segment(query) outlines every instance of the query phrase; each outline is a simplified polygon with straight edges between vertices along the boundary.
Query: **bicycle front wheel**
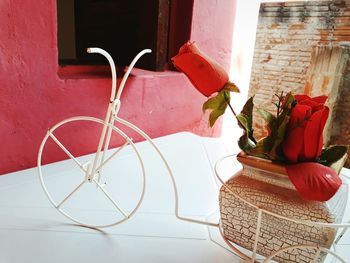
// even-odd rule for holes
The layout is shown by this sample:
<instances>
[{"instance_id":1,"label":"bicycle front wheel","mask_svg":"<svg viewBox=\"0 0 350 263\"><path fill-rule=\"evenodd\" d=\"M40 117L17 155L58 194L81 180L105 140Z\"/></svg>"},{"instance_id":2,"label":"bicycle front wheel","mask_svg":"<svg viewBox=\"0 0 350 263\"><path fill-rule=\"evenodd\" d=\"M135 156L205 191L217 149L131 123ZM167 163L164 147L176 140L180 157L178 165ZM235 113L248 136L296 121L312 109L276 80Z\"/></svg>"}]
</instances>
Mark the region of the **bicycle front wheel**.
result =
<instances>
[{"instance_id":1,"label":"bicycle front wheel","mask_svg":"<svg viewBox=\"0 0 350 263\"><path fill-rule=\"evenodd\" d=\"M113 226L121 223L132 217L141 205L144 196L146 185L146 178L144 164L139 151L129 136L119 128L109 124L112 131L112 143L120 145L116 148L108 150L105 158L98 160L94 175L91 176L92 166L96 153L89 154L81 157L77 157L82 152L96 151L99 138L104 124L104 120L86 116L78 116L63 120L48 130L40 146L37 160L40 182L45 193L52 205L62 214L74 222L84 226L99 228ZM69 158L62 163L42 164L49 162L53 155L62 159ZM65 134L69 134L69 138L66 138Z\"/></svg>"}]
</instances>

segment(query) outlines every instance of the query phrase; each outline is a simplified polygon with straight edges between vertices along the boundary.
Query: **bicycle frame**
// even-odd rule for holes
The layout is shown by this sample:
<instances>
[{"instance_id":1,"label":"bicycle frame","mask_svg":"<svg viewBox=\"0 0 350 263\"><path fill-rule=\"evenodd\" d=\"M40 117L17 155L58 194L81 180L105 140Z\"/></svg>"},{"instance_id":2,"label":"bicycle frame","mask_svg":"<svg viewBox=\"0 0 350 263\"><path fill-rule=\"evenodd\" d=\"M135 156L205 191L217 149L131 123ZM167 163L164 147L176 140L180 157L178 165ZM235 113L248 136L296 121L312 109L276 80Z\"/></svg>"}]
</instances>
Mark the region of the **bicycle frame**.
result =
<instances>
[{"instance_id":1,"label":"bicycle frame","mask_svg":"<svg viewBox=\"0 0 350 263\"><path fill-rule=\"evenodd\" d=\"M89 169L88 174L88 179L90 182L93 181L97 172L98 176L97 180L100 184L101 173L110 141L112 132L112 127L121 105L120 98L125 85L127 79L136 63L143 55L147 53L151 53L151 49L145 49L140 52L132 61L126 72L123 77L116 94L117 79L115 65L113 60L109 53L104 50L100 48L88 48L87 51L89 53L98 53L104 56L108 61L111 69L112 75L112 88L110 97L110 101L108 107L105 118L104 123L96 153L91 169ZM99 163L99 160L103 145L103 141L106 141L103 148L102 157Z\"/></svg>"},{"instance_id":2,"label":"bicycle frame","mask_svg":"<svg viewBox=\"0 0 350 263\"><path fill-rule=\"evenodd\" d=\"M105 157L110 141L115 120L116 121L134 130L150 143L159 155L164 163L168 172L169 173L174 191L175 199L175 216L180 220L211 226L219 227L219 223L215 223L183 217L179 215L178 192L174 176L169 165L161 151L149 136L139 128L129 122L118 117L118 113L120 109L121 103L120 98L127 79L138 60L145 54L151 52L150 48L143 50L135 56L123 77L116 94L116 90L117 82L115 65L113 60L109 53L100 48L88 48L87 53L98 53L104 56L109 62L112 74L112 88L109 105L107 111L102 132L100 138L96 153L91 170L89 171L88 180L92 183L97 172L98 178L97 182L100 183L101 173L102 166L105 164ZM101 152L102 152L102 157L98 165ZM105 139L105 143L102 151L102 146Z\"/></svg>"}]
</instances>

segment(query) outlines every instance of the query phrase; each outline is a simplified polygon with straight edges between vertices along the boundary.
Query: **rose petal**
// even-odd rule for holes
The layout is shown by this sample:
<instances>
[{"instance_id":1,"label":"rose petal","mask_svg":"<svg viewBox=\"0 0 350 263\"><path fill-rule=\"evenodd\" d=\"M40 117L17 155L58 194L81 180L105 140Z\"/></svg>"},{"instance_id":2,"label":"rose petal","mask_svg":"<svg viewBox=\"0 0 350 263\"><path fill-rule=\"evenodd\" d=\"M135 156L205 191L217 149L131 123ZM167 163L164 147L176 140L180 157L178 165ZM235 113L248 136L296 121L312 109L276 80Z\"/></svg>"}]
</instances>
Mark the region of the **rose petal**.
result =
<instances>
[{"instance_id":1,"label":"rose petal","mask_svg":"<svg viewBox=\"0 0 350 263\"><path fill-rule=\"evenodd\" d=\"M180 49L177 56L182 54L189 53L197 53L197 54L201 53L201 52L195 42L188 41L188 42L183 45Z\"/></svg>"},{"instance_id":2,"label":"rose petal","mask_svg":"<svg viewBox=\"0 0 350 263\"><path fill-rule=\"evenodd\" d=\"M323 130L325 126L329 113L329 108L324 105L323 109L317 111L313 113L309 121L307 122L304 134L304 145L303 160L314 160L321 154L323 141Z\"/></svg>"},{"instance_id":3,"label":"rose petal","mask_svg":"<svg viewBox=\"0 0 350 263\"><path fill-rule=\"evenodd\" d=\"M301 153L302 153L304 141L305 120L311 112L311 106L298 104L293 108L290 118L290 120L288 124L286 137L282 144L282 150L287 160L293 163L297 162Z\"/></svg>"},{"instance_id":4,"label":"rose petal","mask_svg":"<svg viewBox=\"0 0 350 263\"><path fill-rule=\"evenodd\" d=\"M323 108L324 104L328 97L326 96L319 96L311 98L309 96L305 95L295 95L295 97L297 100L299 104L308 105L312 107L312 111L314 112L318 110Z\"/></svg>"},{"instance_id":5,"label":"rose petal","mask_svg":"<svg viewBox=\"0 0 350 263\"><path fill-rule=\"evenodd\" d=\"M313 96L312 101L323 104L325 103L328 97L329 96L325 96L323 95L321 96L314 97Z\"/></svg>"},{"instance_id":6,"label":"rose petal","mask_svg":"<svg viewBox=\"0 0 350 263\"><path fill-rule=\"evenodd\" d=\"M293 109L291 113L290 120L288 124L288 130L290 130L296 127L298 124L302 123L306 124L304 122L305 118L307 118L310 116L312 108L309 105L297 104Z\"/></svg>"},{"instance_id":7,"label":"rose petal","mask_svg":"<svg viewBox=\"0 0 350 263\"><path fill-rule=\"evenodd\" d=\"M180 48L178 55L172 58L173 65L185 74L196 88L199 91L204 95L208 97L214 93L220 91L228 81L229 78L227 73L219 64L214 61L209 57L202 52L200 50L194 42L188 42Z\"/></svg>"},{"instance_id":8,"label":"rose petal","mask_svg":"<svg viewBox=\"0 0 350 263\"><path fill-rule=\"evenodd\" d=\"M289 178L294 185L298 192L304 199L316 201L328 201L337 191L342 184L341 180L334 170L330 168L317 163L301 163L297 164L291 165L286 166L287 173Z\"/></svg>"},{"instance_id":9,"label":"rose petal","mask_svg":"<svg viewBox=\"0 0 350 263\"><path fill-rule=\"evenodd\" d=\"M299 128L294 128L294 129L287 137L284 141L282 145L282 149L285 157L288 161L292 163L296 163L303 148L303 143L304 127L297 127Z\"/></svg>"},{"instance_id":10,"label":"rose petal","mask_svg":"<svg viewBox=\"0 0 350 263\"><path fill-rule=\"evenodd\" d=\"M298 94L294 95L294 98L299 102L306 100L310 100L314 102L324 104L326 101L328 97L328 96L323 95L314 97L312 98L307 95L303 94Z\"/></svg>"},{"instance_id":11,"label":"rose petal","mask_svg":"<svg viewBox=\"0 0 350 263\"><path fill-rule=\"evenodd\" d=\"M298 104L305 105L307 105L311 107L313 112L317 110L319 107L319 106L323 107L323 105L318 103L311 100L303 100L299 102L298 103Z\"/></svg>"},{"instance_id":12,"label":"rose petal","mask_svg":"<svg viewBox=\"0 0 350 263\"><path fill-rule=\"evenodd\" d=\"M296 94L298 95L294 95L294 98L299 102L303 101L304 100L310 100L311 99L308 95L300 94Z\"/></svg>"},{"instance_id":13,"label":"rose petal","mask_svg":"<svg viewBox=\"0 0 350 263\"><path fill-rule=\"evenodd\" d=\"M180 56L179 55L173 58L173 62L176 68L177 68L185 74L196 88L204 95L208 97L215 92L221 90L228 81L228 76L224 69L211 63L202 56L192 53L185 53Z\"/></svg>"}]
</instances>

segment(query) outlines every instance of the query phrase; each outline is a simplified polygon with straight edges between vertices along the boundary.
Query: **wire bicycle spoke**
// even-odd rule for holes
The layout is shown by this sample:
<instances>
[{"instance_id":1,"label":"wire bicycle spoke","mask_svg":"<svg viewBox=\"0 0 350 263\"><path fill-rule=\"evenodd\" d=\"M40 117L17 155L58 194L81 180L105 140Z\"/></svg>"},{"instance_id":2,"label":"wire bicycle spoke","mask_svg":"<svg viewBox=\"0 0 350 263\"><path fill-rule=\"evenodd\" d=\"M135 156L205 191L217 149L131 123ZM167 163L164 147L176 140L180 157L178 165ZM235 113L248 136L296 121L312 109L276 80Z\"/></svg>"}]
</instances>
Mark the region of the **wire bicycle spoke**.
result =
<instances>
[{"instance_id":1,"label":"wire bicycle spoke","mask_svg":"<svg viewBox=\"0 0 350 263\"><path fill-rule=\"evenodd\" d=\"M128 219L129 215L127 215L125 211L118 205L110 195L97 180L93 179L93 180L96 184L102 191L105 195L119 211L119 212L123 214L126 219L127 217Z\"/></svg>"},{"instance_id":2,"label":"wire bicycle spoke","mask_svg":"<svg viewBox=\"0 0 350 263\"><path fill-rule=\"evenodd\" d=\"M58 146L73 160L80 168L84 173L86 173L86 169L83 166L69 151L49 130L49 135Z\"/></svg>"},{"instance_id":3,"label":"wire bicycle spoke","mask_svg":"<svg viewBox=\"0 0 350 263\"><path fill-rule=\"evenodd\" d=\"M57 208L61 208L59 207L63 205L61 204L64 204L73 194L77 192L86 181L84 179L78 186L74 188L74 190L67 195L56 207Z\"/></svg>"},{"instance_id":4,"label":"wire bicycle spoke","mask_svg":"<svg viewBox=\"0 0 350 263\"><path fill-rule=\"evenodd\" d=\"M130 144L130 143L131 142L127 141L124 143L125 144L120 147L109 157L101 164L97 167L99 168L96 168L96 172L94 173L100 172L100 171L103 167L105 165L113 158L126 146Z\"/></svg>"}]
</instances>

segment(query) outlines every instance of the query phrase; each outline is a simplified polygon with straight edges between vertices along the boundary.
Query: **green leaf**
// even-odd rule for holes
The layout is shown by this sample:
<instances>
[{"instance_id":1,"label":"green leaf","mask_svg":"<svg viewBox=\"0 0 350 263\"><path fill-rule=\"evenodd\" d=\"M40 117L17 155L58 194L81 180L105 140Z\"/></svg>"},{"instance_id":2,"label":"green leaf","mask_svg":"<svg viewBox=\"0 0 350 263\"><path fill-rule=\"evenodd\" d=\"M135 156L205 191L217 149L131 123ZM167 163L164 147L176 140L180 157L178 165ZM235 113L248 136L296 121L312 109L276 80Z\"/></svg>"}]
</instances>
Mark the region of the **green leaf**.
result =
<instances>
[{"instance_id":1,"label":"green leaf","mask_svg":"<svg viewBox=\"0 0 350 263\"><path fill-rule=\"evenodd\" d=\"M210 127L213 127L216 121L220 116L224 114L226 108L224 109L217 109L212 111L209 116L209 123Z\"/></svg>"},{"instance_id":2,"label":"green leaf","mask_svg":"<svg viewBox=\"0 0 350 263\"><path fill-rule=\"evenodd\" d=\"M272 114L264 109L260 108L257 109L259 114L268 122L270 122L276 120L276 117Z\"/></svg>"},{"instance_id":3,"label":"green leaf","mask_svg":"<svg viewBox=\"0 0 350 263\"><path fill-rule=\"evenodd\" d=\"M224 103L225 105L225 109L226 107L230 102L231 98L230 96L230 92L227 90L222 90L218 93L223 97L225 103Z\"/></svg>"},{"instance_id":4,"label":"green leaf","mask_svg":"<svg viewBox=\"0 0 350 263\"><path fill-rule=\"evenodd\" d=\"M248 133L250 130L251 132L251 127L250 129L249 124L248 116L243 113L241 113L236 116L236 117L238 121L238 123L241 127L243 129Z\"/></svg>"},{"instance_id":5,"label":"green leaf","mask_svg":"<svg viewBox=\"0 0 350 263\"><path fill-rule=\"evenodd\" d=\"M221 109L226 108L228 102L229 104L230 100L230 93L227 91L221 90L217 95L208 99L203 105L202 110L204 111L210 109L214 110L217 109Z\"/></svg>"},{"instance_id":6,"label":"green leaf","mask_svg":"<svg viewBox=\"0 0 350 263\"><path fill-rule=\"evenodd\" d=\"M272 147L269 154L271 158L272 159L277 160L281 160L285 158L279 153L278 154L278 149L280 145L284 139L287 128L287 127L289 120L289 116L286 116L283 120L281 124L279 126L276 133L273 134L274 138L273 139Z\"/></svg>"},{"instance_id":7,"label":"green leaf","mask_svg":"<svg viewBox=\"0 0 350 263\"><path fill-rule=\"evenodd\" d=\"M214 109L219 109L221 105L223 102L222 97L218 95L217 95L214 97L210 98L204 103L202 108L203 112L209 109L216 110Z\"/></svg>"},{"instance_id":8,"label":"green leaf","mask_svg":"<svg viewBox=\"0 0 350 263\"><path fill-rule=\"evenodd\" d=\"M267 138L265 138L260 140L256 143L256 147L254 149L250 150L249 154L254 156L262 158L269 159L268 156L268 150L266 148L267 144L266 141L263 141Z\"/></svg>"},{"instance_id":9,"label":"green leaf","mask_svg":"<svg viewBox=\"0 0 350 263\"><path fill-rule=\"evenodd\" d=\"M240 91L238 87L233 83L231 82L227 82L223 88L224 89L228 90L229 91L239 93Z\"/></svg>"},{"instance_id":10,"label":"green leaf","mask_svg":"<svg viewBox=\"0 0 350 263\"><path fill-rule=\"evenodd\" d=\"M253 120L253 108L254 106L253 101L254 97L250 97L245 104L240 114L239 113L236 117L238 121L239 126L244 130L244 133L240 138L238 142L239 147L243 150L243 151L248 152L252 151L256 146L256 141L253 135L253 130L252 126Z\"/></svg>"},{"instance_id":11,"label":"green leaf","mask_svg":"<svg viewBox=\"0 0 350 263\"><path fill-rule=\"evenodd\" d=\"M323 150L319 158L319 162L323 164L323 165L330 166L334 163L341 159L344 155L348 153L349 148L348 146L340 145L334 145L336 146L331 146Z\"/></svg>"},{"instance_id":12,"label":"green leaf","mask_svg":"<svg viewBox=\"0 0 350 263\"><path fill-rule=\"evenodd\" d=\"M240 112L246 114L248 116L252 115L254 104L253 102L254 96L253 96L248 99L243 107L242 111Z\"/></svg>"},{"instance_id":13,"label":"green leaf","mask_svg":"<svg viewBox=\"0 0 350 263\"><path fill-rule=\"evenodd\" d=\"M261 150L262 151L266 154L270 154L269 153L273 147L273 140L272 136L268 136L260 140L259 141L257 145Z\"/></svg>"},{"instance_id":14,"label":"green leaf","mask_svg":"<svg viewBox=\"0 0 350 263\"><path fill-rule=\"evenodd\" d=\"M250 152L252 150L256 147L256 143L252 140L249 137L248 133L244 133L240 138L238 142L239 148L246 152Z\"/></svg>"},{"instance_id":15,"label":"green leaf","mask_svg":"<svg viewBox=\"0 0 350 263\"><path fill-rule=\"evenodd\" d=\"M253 96L249 98L245 104L241 112L247 116L247 119L249 130L253 131L252 130L253 117L253 113L254 103L253 102L254 96Z\"/></svg>"},{"instance_id":16,"label":"green leaf","mask_svg":"<svg viewBox=\"0 0 350 263\"><path fill-rule=\"evenodd\" d=\"M273 130L274 130L275 127L274 127L276 123L276 119L277 120L275 116L269 112L263 109L259 108L257 109L259 114L267 121L268 125L272 131Z\"/></svg>"},{"instance_id":17,"label":"green leaf","mask_svg":"<svg viewBox=\"0 0 350 263\"><path fill-rule=\"evenodd\" d=\"M280 147L279 147L283 140L284 139L289 119L287 115L283 120L279 127L273 130L271 130L271 133L266 137L262 139L257 143L256 148L250 153L255 156L269 158L267 159L283 161L284 159L283 155L280 152Z\"/></svg>"},{"instance_id":18,"label":"green leaf","mask_svg":"<svg viewBox=\"0 0 350 263\"><path fill-rule=\"evenodd\" d=\"M212 128L218 118L224 113L230 100L230 95L229 91L222 90L214 97L210 98L204 103L202 108L204 112L205 111L208 110L212 110L209 116L209 124Z\"/></svg>"},{"instance_id":19,"label":"green leaf","mask_svg":"<svg viewBox=\"0 0 350 263\"><path fill-rule=\"evenodd\" d=\"M295 98L294 100L294 97L291 92L290 92L286 94L283 102L283 108L289 108L289 105L294 102Z\"/></svg>"},{"instance_id":20,"label":"green leaf","mask_svg":"<svg viewBox=\"0 0 350 263\"><path fill-rule=\"evenodd\" d=\"M253 131L249 125L249 117L243 113L242 112L236 116L238 123L243 130L244 128L244 133L240 138L238 142L239 147L243 150L243 151L248 152L255 148L256 146L256 141L254 137L253 136Z\"/></svg>"},{"instance_id":21,"label":"green leaf","mask_svg":"<svg viewBox=\"0 0 350 263\"><path fill-rule=\"evenodd\" d=\"M295 100L294 97L290 91L289 93L287 93L282 104L282 111L279 118L283 120L286 116L290 116L292 110L292 106L291 105L294 101Z\"/></svg>"},{"instance_id":22,"label":"green leaf","mask_svg":"<svg viewBox=\"0 0 350 263\"><path fill-rule=\"evenodd\" d=\"M253 137L253 130L252 126L253 118L253 108L254 106L253 101L253 97L252 97L248 99L243 108L241 112L236 117L238 121L239 126L247 132L251 133L251 138L256 144L256 140Z\"/></svg>"}]
</instances>

